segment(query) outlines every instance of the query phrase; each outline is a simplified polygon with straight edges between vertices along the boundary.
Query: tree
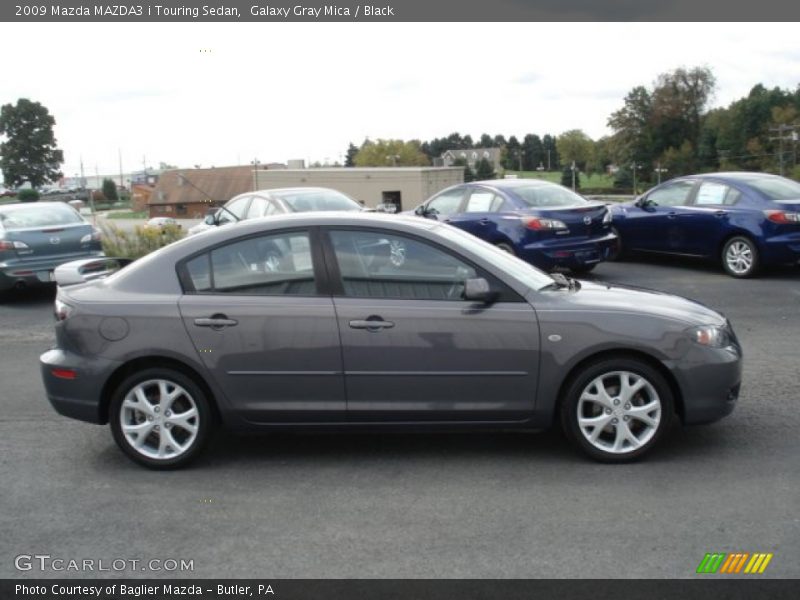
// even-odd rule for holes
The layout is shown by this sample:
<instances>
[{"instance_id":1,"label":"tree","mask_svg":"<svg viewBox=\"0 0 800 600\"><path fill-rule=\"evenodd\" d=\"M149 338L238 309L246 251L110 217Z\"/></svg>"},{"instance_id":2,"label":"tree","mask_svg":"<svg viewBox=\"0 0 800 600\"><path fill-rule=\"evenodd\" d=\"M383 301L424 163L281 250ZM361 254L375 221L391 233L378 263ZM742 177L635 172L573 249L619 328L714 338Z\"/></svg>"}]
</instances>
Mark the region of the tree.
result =
<instances>
[{"instance_id":1,"label":"tree","mask_svg":"<svg viewBox=\"0 0 800 600\"><path fill-rule=\"evenodd\" d=\"M113 180L109 178L104 178L102 184L102 191L103 195L107 201L111 202L115 202L119 199L117 190L117 186Z\"/></svg>"},{"instance_id":2,"label":"tree","mask_svg":"<svg viewBox=\"0 0 800 600\"><path fill-rule=\"evenodd\" d=\"M523 170L533 171L543 162L544 151L542 142L538 135L532 134L528 134L523 138L522 147L522 162Z\"/></svg>"},{"instance_id":3,"label":"tree","mask_svg":"<svg viewBox=\"0 0 800 600\"><path fill-rule=\"evenodd\" d=\"M345 167L355 167L355 157L360 149L352 143L349 143L348 150L347 148L345 163Z\"/></svg>"},{"instance_id":4,"label":"tree","mask_svg":"<svg viewBox=\"0 0 800 600\"><path fill-rule=\"evenodd\" d=\"M610 141L610 146L615 160L618 164L626 167L636 161L651 162L653 157L651 121L652 117L652 100L650 94L644 86L637 86L630 91L625 98L623 107L611 115L608 120L608 125L614 132Z\"/></svg>"},{"instance_id":5,"label":"tree","mask_svg":"<svg viewBox=\"0 0 800 600\"><path fill-rule=\"evenodd\" d=\"M355 165L361 167L411 166L429 166L430 162L427 156L422 152L420 143L416 140L407 141L379 139L375 141L366 140L357 153L354 158Z\"/></svg>"},{"instance_id":6,"label":"tree","mask_svg":"<svg viewBox=\"0 0 800 600\"><path fill-rule=\"evenodd\" d=\"M475 174L464 158L457 158L452 165L457 166L464 167L464 182L470 182L475 180L476 176Z\"/></svg>"},{"instance_id":7,"label":"tree","mask_svg":"<svg viewBox=\"0 0 800 600\"><path fill-rule=\"evenodd\" d=\"M561 179L561 185L562 185L571 189L573 188L573 169L571 164L565 166L562 172ZM579 171L576 165L574 175L574 189L576 190L580 188L580 182Z\"/></svg>"},{"instance_id":8,"label":"tree","mask_svg":"<svg viewBox=\"0 0 800 600\"><path fill-rule=\"evenodd\" d=\"M556 139L552 136L548 134L545 134L542 139L542 162L544 167L548 170L559 170L560 160L556 144Z\"/></svg>"},{"instance_id":9,"label":"tree","mask_svg":"<svg viewBox=\"0 0 800 600\"><path fill-rule=\"evenodd\" d=\"M479 147L484 148L489 148L493 146L493 137L485 133L481 135L479 143Z\"/></svg>"},{"instance_id":10,"label":"tree","mask_svg":"<svg viewBox=\"0 0 800 600\"><path fill-rule=\"evenodd\" d=\"M483 157L476 163L476 167L475 176L477 180L488 180L496 178L496 174L494 169L492 165L487 158Z\"/></svg>"},{"instance_id":11,"label":"tree","mask_svg":"<svg viewBox=\"0 0 800 600\"><path fill-rule=\"evenodd\" d=\"M588 162L592 159L594 142L581 130L574 129L565 132L558 136L557 141L557 147L559 155L564 164L572 164L573 160L581 170L585 170Z\"/></svg>"},{"instance_id":12,"label":"tree","mask_svg":"<svg viewBox=\"0 0 800 600\"><path fill-rule=\"evenodd\" d=\"M501 163L504 169L509 170L522 170L522 165L521 146L516 136L512 135L505 146L505 151Z\"/></svg>"},{"instance_id":13,"label":"tree","mask_svg":"<svg viewBox=\"0 0 800 600\"><path fill-rule=\"evenodd\" d=\"M7 139L0 146L0 167L7 185L17 187L28 181L33 188L37 188L48 182L56 181L63 176L59 168L63 161L63 152L57 148L53 130L55 120L44 105L21 97L16 105L6 104L0 110L0 134L5 135Z\"/></svg>"}]
</instances>

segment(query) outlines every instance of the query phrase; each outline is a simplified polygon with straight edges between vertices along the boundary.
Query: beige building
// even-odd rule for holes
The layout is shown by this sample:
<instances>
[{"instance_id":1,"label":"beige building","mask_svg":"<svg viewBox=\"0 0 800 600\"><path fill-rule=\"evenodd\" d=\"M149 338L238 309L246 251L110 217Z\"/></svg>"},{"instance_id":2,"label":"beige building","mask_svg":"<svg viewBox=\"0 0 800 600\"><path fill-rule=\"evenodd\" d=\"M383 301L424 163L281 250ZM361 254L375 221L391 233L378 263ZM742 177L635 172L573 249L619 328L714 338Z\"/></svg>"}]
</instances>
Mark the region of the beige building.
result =
<instances>
[{"instance_id":1,"label":"beige building","mask_svg":"<svg viewBox=\"0 0 800 600\"><path fill-rule=\"evenodd\" d=\"M258 189L287 187L318 186L336 189L373 208L383 203L393 203L401 210L411 210L435 193L447 187L463 182L464 171L463 167L439 167L341 168L323 168L268 170L258 170L255 175Z\"/></svg>"}]
</instances>

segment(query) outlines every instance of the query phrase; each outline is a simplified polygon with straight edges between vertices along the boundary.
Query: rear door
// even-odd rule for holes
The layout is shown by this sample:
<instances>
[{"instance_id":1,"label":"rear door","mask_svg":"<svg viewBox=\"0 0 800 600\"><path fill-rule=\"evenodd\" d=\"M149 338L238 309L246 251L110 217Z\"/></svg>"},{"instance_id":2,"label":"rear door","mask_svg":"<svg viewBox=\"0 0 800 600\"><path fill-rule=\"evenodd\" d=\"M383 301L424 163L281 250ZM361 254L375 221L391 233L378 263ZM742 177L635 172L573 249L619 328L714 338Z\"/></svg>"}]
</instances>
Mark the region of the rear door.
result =
<instances>
[{"instance_id":1,"label":"rear door","mask_svg":"<svg viewBox=\"0 0 800 600\"><path fill-rule=\"evenodd\" d=\"M464 259L427 240L386 230L330 229L326 262L332 266L334 301L339 324L350 420L395 422L400 421L514 421L530 418L535 406L539 358L539 331L535 312L527 302ZM489 306L461 300L465 279L483 275L501 295L499 301ZM402 260L391 250L402 246Z\"/></svg>"},{"instance_id":2,"label":"rear door","mask_svg":"<svg viewBox=\"0 0 800 600\"><path fill-rule=\"evenodd\" d=\"M702 180L699 184L691 205L685 208L686 214L681 216L677 224L682 230L682 238L688 253L706 256L715 255L724 238L730 230L730 223L732 215L739 211L736 206L742 194L739 190L720 182Z\"/></svg>"},{"instance_id":3,"label":"rear door","mask_svg":"<svg viewBox=\"0 0 800 600\"><path fill-rule=\"evenodd\" d=\"M328 422L344 419L346 409L338 328L331 296L323 293L320 283L325 277L321 261L313 258L311 240L315 230L297 229L252 236L231 241L192 258L179 267L186 292L179 304L182 317L199 357L237 412L251 422Z\"/></svg>"}]
</instances>

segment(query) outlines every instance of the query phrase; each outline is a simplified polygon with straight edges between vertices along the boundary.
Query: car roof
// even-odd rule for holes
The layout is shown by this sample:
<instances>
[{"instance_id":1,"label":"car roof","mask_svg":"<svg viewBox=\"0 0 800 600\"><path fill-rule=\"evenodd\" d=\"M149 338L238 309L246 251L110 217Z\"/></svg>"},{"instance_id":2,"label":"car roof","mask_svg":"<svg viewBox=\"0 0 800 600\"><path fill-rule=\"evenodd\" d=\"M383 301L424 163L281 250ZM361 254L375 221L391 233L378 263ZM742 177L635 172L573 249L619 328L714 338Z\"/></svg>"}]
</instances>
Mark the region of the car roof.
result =
<instances>
[{"instance_id":1,"label":"car roof","mask_svg":"<svg viewBox=\"0 0 800 600\"><path fill-rule=\"evenodd\" d=\"M678 178L714 179L738 181L746 182L746 181L759 178L768 179L781 179L782 177L778 175L768 173L748 171L741 171L739 172L725 172L705 173L682 176Z\"/></svg>"},{"instance_id":2,"label":"car roof","mask_svg":"<svg viewBox=\"0 0 800 600\"><path fill-rule=\"evenodd\" d=\"M44 202L39 201L35 202L19 203L0 204L0 210L30 208L37 208L35 207L46 208L56 206L66 206L73 209L75 208L65 202L57 201L46 201Z\"/></svg>"},{"instance_id":3,"label":"car roof","mask_svg":"<svg viewBox=\"0 0 800 600\"><path fill-rule=\"evenodd\" d=\"M471 182L467 185L483 185L500 189L513 189L523 187L534 187L559 186L559 184L545 180L539 179L532 179L518 178L516 179L502 179L478 181Z\"/></svg>"}]
</instances>

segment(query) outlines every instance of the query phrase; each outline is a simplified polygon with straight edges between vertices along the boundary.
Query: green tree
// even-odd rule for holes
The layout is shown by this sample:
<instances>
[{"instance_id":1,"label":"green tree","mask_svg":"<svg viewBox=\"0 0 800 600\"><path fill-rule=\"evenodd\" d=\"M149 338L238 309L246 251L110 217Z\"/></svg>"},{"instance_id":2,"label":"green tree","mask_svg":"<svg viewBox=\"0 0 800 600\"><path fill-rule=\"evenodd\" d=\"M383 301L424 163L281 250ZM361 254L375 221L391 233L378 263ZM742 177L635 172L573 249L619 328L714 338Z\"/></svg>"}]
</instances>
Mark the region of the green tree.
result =
<instances>
[{"instance_id":1,"label":"green tree","mask_svg":"<svg viewBox=\"0 0 800 600\"><path fill-rule=\"evenodd\" d=\"M521 146L516 136L512 135L507 141L501 162L504 169L509 170L521 170L522 161L521 150Z\"/></svg>"},{"instance_id":2,"label":"green tree","mask_svg":"<svg viewBox=\"0 0 800 600\"><path fill-rule=\"evenodd\" d=\"M485 133L481 135L479 142L479 147L486 148L493 147L493 137Z\"/></svg>"},{"instance_id":3,"label":"green tree","mask_svg":"<svg viewBox=\"0 0 800 600\"><path fill-rule=\"evenodd\" d=\"M548 134L545 134L542 139L542 163L546 170L559 170L560 160L556 144L556 138Z\"/></svg>"},{"instance_id":4,"label":"green tree","mask_svg":"<svg viewBox=\"0 0 800 600\"><path fill-rule=\"evenodd\" d=\"M464 158L457 158L452 165L457 166L464 167L464 182L470 182L475 180L476 178L475 174Z\"/></svg>"},{"instance_id":5,"label":"green tree","mask_svg":"<svg viewBox=\"0 0 800 600\"><path fill-rule=\"evenodd\" d=\"M571 165L573 160L581 170L585 170L587 165L592 158L594 143L582 130L576 129L564 132L558 136L556 144L560 158L564 164Z\"/></svg>"},{"instance_id":6,"label":"green tree","mask_svg":"<svg viewBox=\"0 0 800 600\"><path fill-rule=\"evenodd\" d=\"M652 99L650 94L644 86L637 86L630 91L625 98L623 107L611 115L608 120L608 125L614 132L610 140L610 149L615 161L621 166L626 166L637 161L652 162L653 156L653 148L651 123L652 119Z\"/></svg>"},{"instance_id":7,"label":"green tree","mask_svg":"<svg viewBox=\"0 0 800 600\"><path fill-rule=\"evenodd\" d=\"M350 143L346 152L345 167L355 167L355 157L360 149L352 143Z\"/></svg>"},{"instance_id":8,"label":"green tree","mask_svg":"<svg viewBox=\"0 0 800 600\"><path fill-rule=\"evenodd\" d=\"M117 186L113 180L109 178L104 178L102 184L102 191L103 195L107 201L112 202L116 202L119 198L117 190Z\"/></svg>"},{"instance_id":9,"label":"green tree","mask_svg":"<svg viewBox=\"0 0 800 600\"><path fill-rule=\"evenodd\" d=\"M476 164L475 176L477 180L488 180L496 178L496 173L492 165L484 156Z\"/></svg>"},{"instance_id":10,"label":"green tree","mask_svg":"<svg viewBox=\"0 0 800 600\"><path fill-rule=\"evenodd\" d=\"M570 165L566 165L562 171L561 178L561 185L562 185L571 189L573 188L573 170L571 164ZM576 165L574 175L574 189L577 190L580 188L580 174L578 169Z\"/></svg>"},{"instance_id":11,"label":"green tree","mask_svg":"<svg viewBox=\"0 0 800 600\"><path fill-rule=\"evenodd\" d=\"M430 166L429 158L421 151L421 144L417 141L389 140L379 139L375 141L366 140L354 158L355 165L361 167L411 166Z\"/></svg>"},{"instance_id":12,"label":"green tree","mask_svg":"<svg viewBox=\"0 0 800 600\"><path fill-rule=\"evenodd\" d=\"M53 130L55 120L44 105L21 97L15 105L5 103L0 110L0 134L5 135L7 139L0 146L0 164L6 184L15 187L28 181L32 187L37 188L48 182L56 181L63 176L59 168L63 161L63 152L57 148Z\"/></svg>"},{"instance_id":13,"label":"green tree","mask_svg":"<svg viewBox=\"0 0 800 600\"><path fill-rule=\"evenodd\" d=\"M523 170L533 171L543 162L544 150L541 138L535 134L528 134L524 136L522 144Z\"/></svg>"}]
</instances>

